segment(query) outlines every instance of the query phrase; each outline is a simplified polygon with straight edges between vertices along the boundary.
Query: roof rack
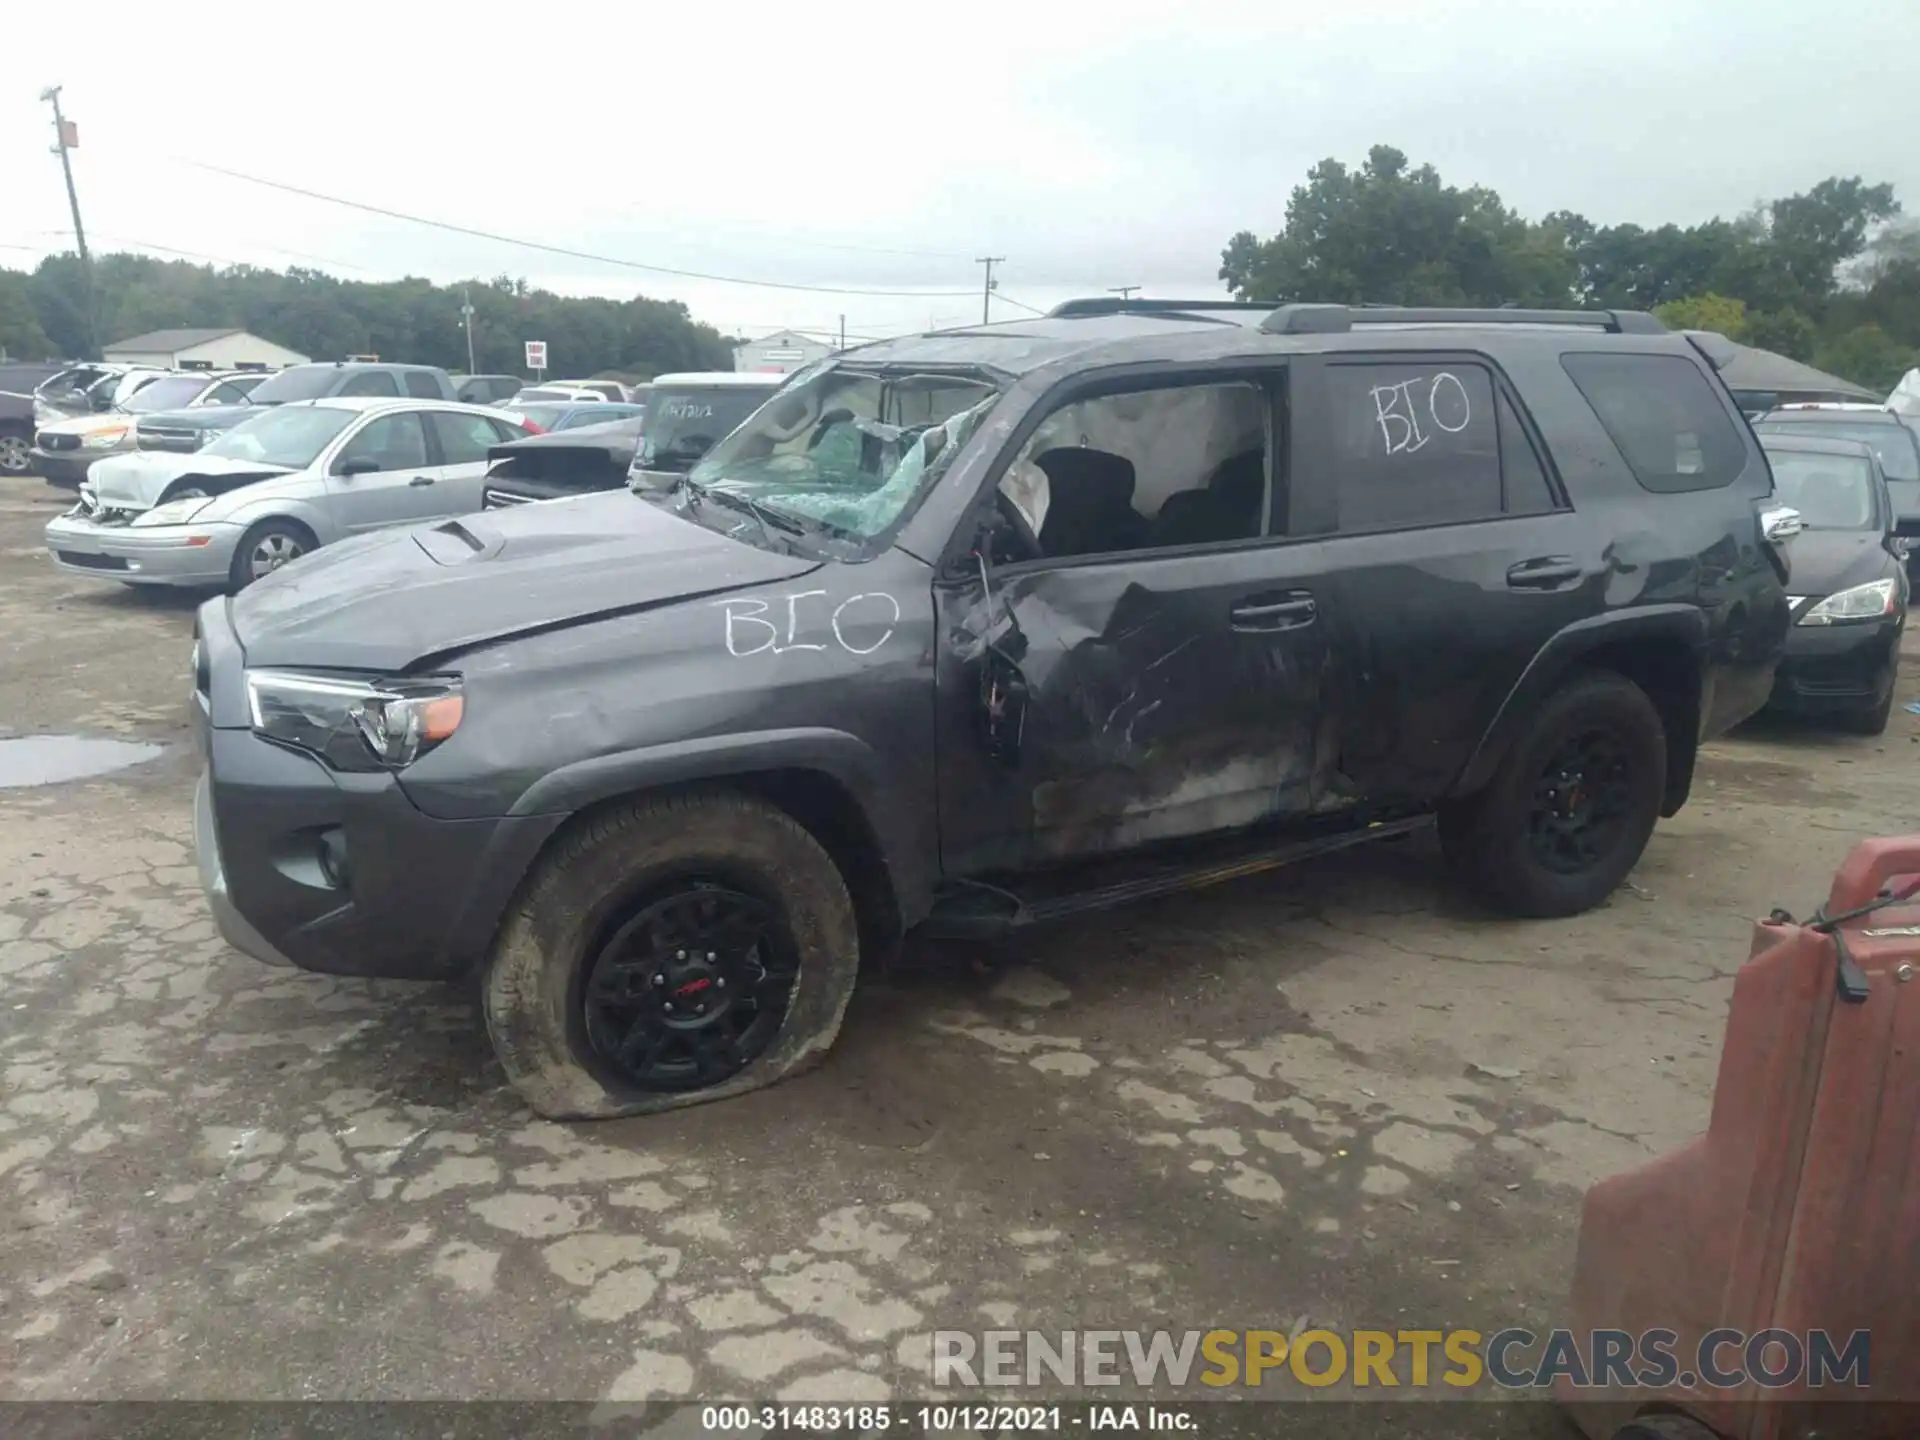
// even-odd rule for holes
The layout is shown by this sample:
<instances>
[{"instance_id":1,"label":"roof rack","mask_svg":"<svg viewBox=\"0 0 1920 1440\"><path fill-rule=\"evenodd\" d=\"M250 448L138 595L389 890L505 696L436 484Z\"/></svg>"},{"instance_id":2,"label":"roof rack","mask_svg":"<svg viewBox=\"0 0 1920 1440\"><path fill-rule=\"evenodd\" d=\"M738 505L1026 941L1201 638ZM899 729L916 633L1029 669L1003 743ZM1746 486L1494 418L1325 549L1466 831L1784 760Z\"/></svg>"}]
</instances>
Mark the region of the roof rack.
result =
<instances>
[{"instance_id":1,"label":"roof rack","mask_svg":"<svg viewBox=\"0 0 1920 1440\"><path fill-rule=\"evenodd\" d=\"M1172 314L1185 315L1210 311L1267 311L1273 308L1269 302L1249 302L1224 299L1182 300L1111 297L1104 296L1067 300L1047 312L1049 318L1070 318L1127 314L1134 315Z\"/></svg>"},{"instance_id":2,"label":"roof rack","mask_svg":"<svg viewBox=\"0 0 1920 1440\"><path fill-rule=\"evenodd\" d=\"M1456 308L1297 303L1275 307L1259 328L1268 333L1288 335L1344 333L1363 325L1555 326L1596 329L1625 334L1669 334L1667 327L1649 312L1625 310L1556 310L1505 308Z\"/></svg>"}]
</instances>

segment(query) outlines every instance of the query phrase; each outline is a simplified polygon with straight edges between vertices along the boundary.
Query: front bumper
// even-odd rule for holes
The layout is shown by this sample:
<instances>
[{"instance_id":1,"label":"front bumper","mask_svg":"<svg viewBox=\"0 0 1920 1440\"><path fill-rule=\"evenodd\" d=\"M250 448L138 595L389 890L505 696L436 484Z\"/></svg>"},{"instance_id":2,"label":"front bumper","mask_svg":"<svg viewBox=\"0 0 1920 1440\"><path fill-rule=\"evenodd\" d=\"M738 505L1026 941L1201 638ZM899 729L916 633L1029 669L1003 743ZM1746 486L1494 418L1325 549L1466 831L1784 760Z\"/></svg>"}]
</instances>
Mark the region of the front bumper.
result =
<instances>
[{"instance_id":1,"label":"front bumper","mask_svg":"<svg viewBox=\"0 0 1920 1440\"><path fill-rule=\"evenodd\" d=\"M455 820L436 820L415 807L394 775L335 773L316 758L257 737L233 707L242 685L243 656L224 618L224 601L201 608L205 673L195 689L195 725L205 764L196 803L195 842L204 891L220 932L233 947L260 960L329 974L442 980L460 975L486 954L506 905L547 839L565 818L559 815Z\"/></svg>"},{"instance_id":2,"label":"front bumper","mask_svg":"<svg viewBox=\"0 0 1920 1440\"><path fill-rule=\"evenodd\" d=\"M59 569L89 578L139 584L186 586L224 586L228 580L232 557L241 532L239 527L220 524L140 527L100 524L72 511L49 522L44 531L48 549Z\"/></svg>"},{"instance_id":3,"label":"front bumper","mask_svg":"<svg viewBox=\"0 0 1920 1440\"><path fill-rule=\"evenodd\" d=\"M34 445L28 452L31 471L52 483L67 487L77 487L86 477L93 463L109 452L77 450L49 451Z\"/></svg>"},{"instance_id":4,"label":"front bumper","mask_svg":"<svg viewBox=\"0 0 1920 1440\"><path fill-rule=\"evenodd\" d=\"M1905 616L1901 615L1867 621L1824 626L1794 625L1789 632L1770 702L1773 708L1813 715L1875 710L1884 700L1896 682L1899 650Z\"/></svg>"}]
</instances>

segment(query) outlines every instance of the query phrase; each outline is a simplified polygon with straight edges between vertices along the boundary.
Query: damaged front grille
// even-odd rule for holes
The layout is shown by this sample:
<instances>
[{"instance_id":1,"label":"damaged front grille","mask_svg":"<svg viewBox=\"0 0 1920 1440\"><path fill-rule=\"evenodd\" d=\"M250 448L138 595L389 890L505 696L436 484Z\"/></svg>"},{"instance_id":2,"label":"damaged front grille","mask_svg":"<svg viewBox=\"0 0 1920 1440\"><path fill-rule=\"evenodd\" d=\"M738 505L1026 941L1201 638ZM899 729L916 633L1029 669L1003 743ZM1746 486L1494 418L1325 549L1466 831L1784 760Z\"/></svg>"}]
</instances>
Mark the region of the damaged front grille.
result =
<instances>
[{"instance_id":1,"label":"damaged front grille","mask_svg":"<svg viewBox=\"0 0 1920 1440\"><path fill-rule=\"evenodd\" d=\"M70 518L84 519L94 524L104 526L121 526L129 524L140 512L136 510L101 504L90 483L82 482L79 503L68 513Z\"/></svg>"}]
</instances>

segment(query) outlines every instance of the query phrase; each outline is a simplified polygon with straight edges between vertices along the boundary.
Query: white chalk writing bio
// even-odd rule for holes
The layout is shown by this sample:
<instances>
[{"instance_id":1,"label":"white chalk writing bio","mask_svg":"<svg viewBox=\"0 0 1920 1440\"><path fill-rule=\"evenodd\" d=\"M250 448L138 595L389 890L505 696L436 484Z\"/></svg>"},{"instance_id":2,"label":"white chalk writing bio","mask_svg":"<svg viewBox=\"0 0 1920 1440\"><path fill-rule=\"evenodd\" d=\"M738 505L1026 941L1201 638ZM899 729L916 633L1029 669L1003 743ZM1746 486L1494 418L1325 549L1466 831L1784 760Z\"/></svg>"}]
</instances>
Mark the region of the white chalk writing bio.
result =
<instances>
[{"instance_id":1,"label":"white chalk writing bio","mask_svg":"<svg viewBox=\"0 0 1920 1440\"><path fill-rule=\"evenodd\" d=\"M725 643L729 654L738 658L767 653L778 655L797 650L824 651L831 647L821 642L809 642L798 640L800 601L829 594L824 590L812 590L784 595L785 628L767 617L771 607L767 600L743 597L713 601L725 613ZM839 602L829 614L829 628L839 648L860 658L875 653L894 636L903 613L896 598L884 592L862 592ZM882 626L880 635L869 644L856 644L846 631L877 623Z\"/></svg>"},{"instance_id":2,"label":"white chalk writing bio","mask_svg":"<svg viewBox=\"0 0 1920 1440\"><path fill-rule=\"evenodd\" d=\"M1371 387L1370 393L1387 455L1410 454L1422 449L1433 438L1432 431L1422 425L1422 415L1435 431L1458 435L1472 422L1471 402L1465 386L1453 373L1442 371L1430 378L1415 376L1392 385Z\"/></svg>"}]
</instances>

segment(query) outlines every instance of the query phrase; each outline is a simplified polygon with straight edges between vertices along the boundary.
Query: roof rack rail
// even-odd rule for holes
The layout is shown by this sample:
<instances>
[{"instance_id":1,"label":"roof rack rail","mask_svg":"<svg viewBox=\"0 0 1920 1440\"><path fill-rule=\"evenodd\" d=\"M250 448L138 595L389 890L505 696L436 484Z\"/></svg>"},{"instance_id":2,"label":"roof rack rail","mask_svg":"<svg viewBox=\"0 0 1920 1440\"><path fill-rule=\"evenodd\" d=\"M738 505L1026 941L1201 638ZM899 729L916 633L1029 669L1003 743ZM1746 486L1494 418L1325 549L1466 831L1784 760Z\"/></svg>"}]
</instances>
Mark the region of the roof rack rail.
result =
<instances>
[{"instance_id":1,"label":"roof rack rail","mask_svg":"<svg viewBox=\"0 0 1920 1440\"><path fill-rule=\"evenodd\" d=\"M1144 315L1161 314L1186 314L1205 311L1264 311L1273 309L1271 302L1254 302L1217 299L1173 300L1103 296L1067 300L1047 312L1048 318L1069 318L1126 314Z\"/></svg>"},{"instance_id":2,"label":"roof rack rail","mask_svg":"<svg viewBox=\"0 0 1920 1440\"><path fill-rule=\"evenodd\" d=\"M1287 335L1344 333L1363 325L1557 326L1601 329L1613 334L1669 334L1663 322L1648 312L1610 309L1564 310L1506 308L1464 308L1294 303L1275 307L1260 327L1264 332Z\"/></svg>"}]
</instances>

